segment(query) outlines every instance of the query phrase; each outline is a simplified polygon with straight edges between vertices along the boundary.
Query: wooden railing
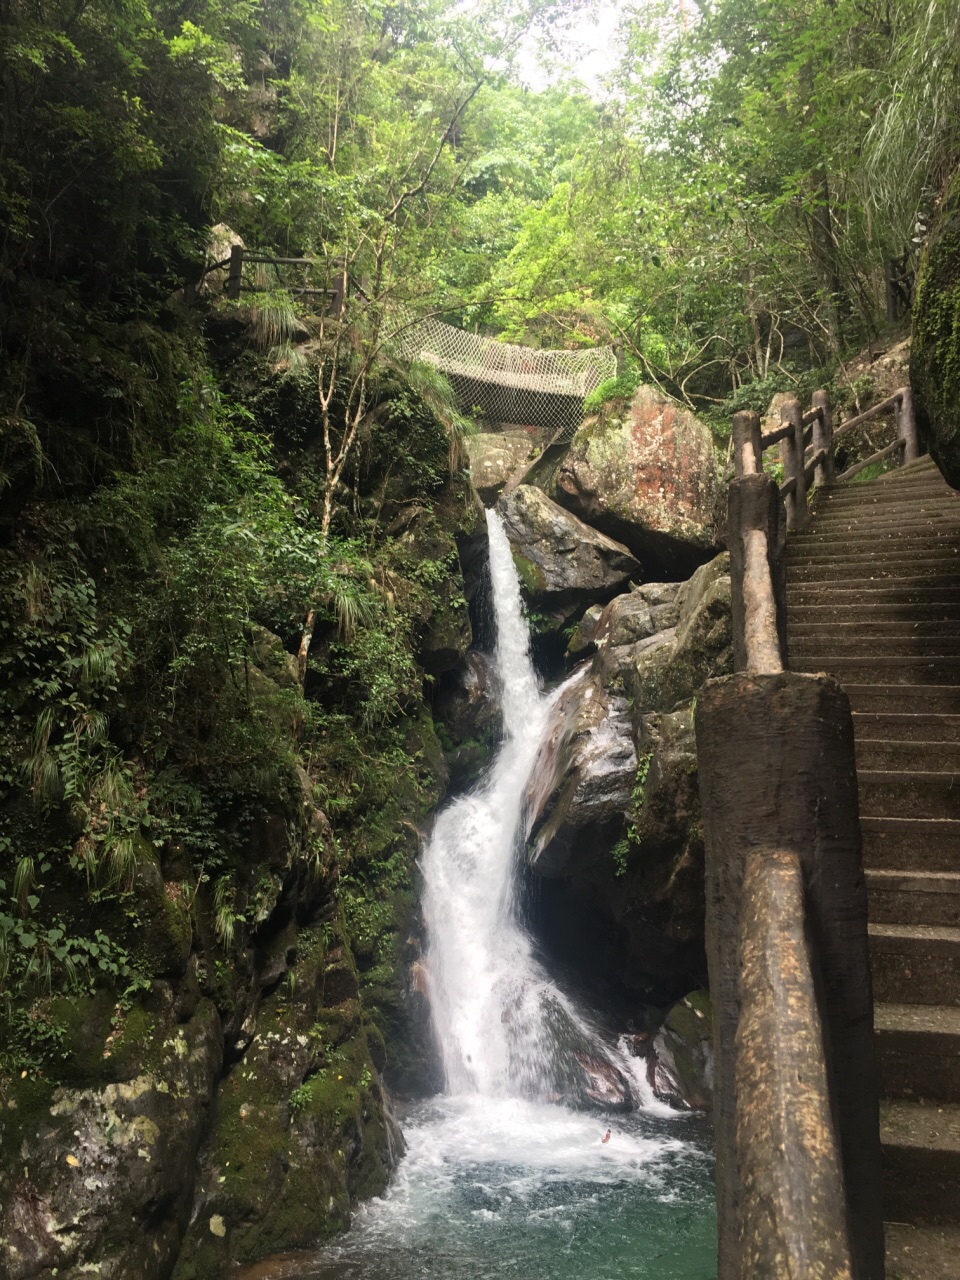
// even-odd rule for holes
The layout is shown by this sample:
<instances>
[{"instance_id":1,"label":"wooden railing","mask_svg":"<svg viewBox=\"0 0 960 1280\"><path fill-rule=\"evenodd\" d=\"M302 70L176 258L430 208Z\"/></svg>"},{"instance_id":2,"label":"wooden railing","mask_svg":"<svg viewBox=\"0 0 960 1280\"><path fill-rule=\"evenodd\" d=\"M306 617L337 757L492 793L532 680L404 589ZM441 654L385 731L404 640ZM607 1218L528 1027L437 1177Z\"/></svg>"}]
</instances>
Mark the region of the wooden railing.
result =
<instances>
[{"instance_id":1,"label":"wooden railing","mask_svg":"<svg viewBox=\"0 0 960 1280\"><path fill-rule=\"evenodd\" d=\"M787 671L786 531L807 526L809 491L836 484L893 453L910 462L919 452L908 387L883 402L834 431L828 396L819 391L806 414L795 399L782 406L780 427L763 435L757 414L740 412L734 420L735 477L730 485L728 511L735 674L705 683L696 702L696 733L706 852L707 950L714 1018L719 1280L765 1280L769 1277L881 1280L884 1275L878 1107L873 1045L871 989L852 721L847 697L834 678ZM898 430L894 442L835 476L835 440L892 407ZM763 470L763 451L778 444L785 477L780 484Z\"/></svg>"},{"instance_id":2,"label":"wooden railing","mask_svg":"<svg viewBox=\"0 0 960 1280\"><path fill-rule=\"evenodd\" d=\"M822 389L814 393L811 408L805 412L796 398L785 401L780 410L780 427L762 434L759 414L747 411L736 414L733 421L734 461L737 477L763 470L763 452L778 444L784 477L779 489L785 504L788 531L806 529L809 519L808 496L812 489L831 486L851 479L868 467L892 455L900 455L900 463L913 462L919 455L919 443L913 408L911 387L905 385L881 402L834 429L829 393ZM836 442L861 427L868 421L893 411L896 433L892 442L851 466L840 474L836 473L835 450Z\"/></svg>"},{"instance_id":3,"label":"wooden railing","mask_svg":"<svg viewBox=\"0 0 960 1280\"><path fill-rule=\"evenodd\" d=\"M290 268L299 268L299 279L282 278L282 287L294 297L316 297L324 299L326 312L335 318L341 313L345 291L342 279L332 287L317 287L311 283L316 266L314 259L299 257L282 257L251 251L240 245L232 245L229 257L207 265L199 279L186 286L185 297L188 303L192 303L204 278L215 271L227 270L223 293L229 300L238 301L242 293L262 291L263 285L247 280L244 268L248 265L269 265L276 268L279 276Z\"/></svg>"}]
</instances>

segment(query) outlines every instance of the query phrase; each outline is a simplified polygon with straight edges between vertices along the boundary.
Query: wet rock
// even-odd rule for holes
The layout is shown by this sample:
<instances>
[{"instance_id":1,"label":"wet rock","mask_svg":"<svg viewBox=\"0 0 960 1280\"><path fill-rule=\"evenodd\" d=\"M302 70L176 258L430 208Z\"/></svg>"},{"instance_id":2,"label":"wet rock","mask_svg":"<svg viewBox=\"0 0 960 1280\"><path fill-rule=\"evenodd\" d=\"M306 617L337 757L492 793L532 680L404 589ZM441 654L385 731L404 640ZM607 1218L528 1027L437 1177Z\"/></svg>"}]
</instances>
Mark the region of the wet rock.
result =
<instances>
[{"instance_id":1,"label":"wet rock","mask_svg":"<svg viewBox=\"0 0 960 1280\"><path fill-rule=\"evenodd\" d=\"M627 689L640 713L650 710L669 710L689 700L705 679L732 672L732 643L729 564L729 556L725 552L696 571L676 594L677 624L670 644L647 647L634 653L634 659L625 675Z\"/></svg>"},{"instance_id":2,"label":"wet rock","mask_svg":"<svg viewBox=\"0 0 960 1280\"><path fill-rule=\"evenodd\" d=\"M551 726L542 743L532 771L525 804L525 829L529 864L541 877L569 874L571 860L581 847L613 842L622 831L636 771L636 757L627 700L604 688L599 673L586 673L569 685L555 704Z\"/></svg>"},{"instance_id":3,"label":"wet rock","mask_svg":"<svg viewBox=\"0 0 960 1280\"><path fill-rule=\"evenodd\" d=\"M714 514L718 488L718 468L711 433L691 412L649 387L640 387L628 409L618 416L610 411L586 420L577 432L556 477L552 496L577 516L625 544L649 568L655 565L664 576L683 577L708 556L716 541Z\"/></svg>"},{"instance_id":4,"label":"wet rock","mask_svg":"<svg viewBox=\"0 0 960 1280\"><path fill-rule=\"evenodd\" d=\"M548 615L559 626L578 616L590 604L606 600L625 589L629 580L641 576L641 564L624 546L585 524L556 504L536 487L522 485L501 499L498 505L525 594L534 607Z\"/></svg>"},{"instance_id":5,"label":"wet rock","mask_svg":"<svg viewBox=\"0 0 960 1280\"><path fill-rule=\"evenodd\" d=\"M913 387L918 428L933 458L949 483L955 488L960 488L960 175L955 175L942 201L924 249L917 275L916 294L912 312L912 345L910 359L910 380Z\"/></svg>"},{"instance_id":6,"label":"wet rock","mask_svg":"<svg viewBox=\"0 0 960 1280\"><path fill-rule=\"evenodd\" d=\"M4 1206L0 1238L0 1272L10 1280L28 1280L34 1276L104 1274L158 1280L169 1275L190 1210L196 1156L221 1058L220 1021L212 1004L205 1001L185 1025L159 1021L138 1007L128 1013L123 1033L100 1040L101 1061L126 1051L137 1064L126 1079L74 1088L58 1087L21 1138L15 1178L2 1189ZM18 1125L26 1097L3 1118L4 1130Z\"/></svg>"},{"instance_id":7,"label":"wet rock","mask_svg":"<svg viewBox=\"0 0 960 1280\"><path fill-rule=\"evenodd\" d=\"M457 666L442 676L437 684L434 711L452 785L463 786L475 781L488 761L501 732L500 687L493 662L488 656L472 649Z\"/></svg>"},{"instance_id":8,"label":"wet rock","mask_svg":"<svg viewBox=\"0 0 960 1280\"><path fill-rule=\"evenodd\" d=\"M713 1064L710 997L706 991L698 990L687 995L669 1010L660 1028L650 1043L646 1055L648 1079L657 1096L670 1104L684 1109L710 1111L713 1098Z\"/></svg>"},{"instance_id":9,"label":"wet rock","mask_svg":"<svg viewBox=\"0 0 960 1280\"><path fill-rule=\"evenodd\" d=\"M235 1262L248 1262L273 1251L306 1245L347 1226L353 1201L384 1189L400 1139L389 1120L374 1056L383 1050L361 1012L356 964L336 924L302 927L290 977L265 994L253 1019L252 1038L243 1058L220 1084L214 1125L204 1144L192 1217L174 1273L175 1280L200 1280L222 1274Z\"/></svg>"},{"instance_id":10,"label":"wet rock","mask_svg":"<svg viewBox=\"0 0 960 1280\"><path fill-rule=\"evenodd\" d=\"M541 444L545 433L541 430L530 431L521 427L497 432L480 433L466 437L465 444L469 462L472 482L482 501L487 505L492 505L507 482L525 462L530 461Z\"/></svg>"},{"instance_id":11,"label":"wet rock","mask_svg":"<svg viewBox=\"0 0 960 1280\"><path fill-rule=\"evenodd\" d=\"M582 1071L578 1101L583 1106L594 1106L607 1110L630 1110L632 1102L629 1087L622 1073L607 1059L594 1054L579 1052L574 1056Z\"/></svg>"}]
</instances>

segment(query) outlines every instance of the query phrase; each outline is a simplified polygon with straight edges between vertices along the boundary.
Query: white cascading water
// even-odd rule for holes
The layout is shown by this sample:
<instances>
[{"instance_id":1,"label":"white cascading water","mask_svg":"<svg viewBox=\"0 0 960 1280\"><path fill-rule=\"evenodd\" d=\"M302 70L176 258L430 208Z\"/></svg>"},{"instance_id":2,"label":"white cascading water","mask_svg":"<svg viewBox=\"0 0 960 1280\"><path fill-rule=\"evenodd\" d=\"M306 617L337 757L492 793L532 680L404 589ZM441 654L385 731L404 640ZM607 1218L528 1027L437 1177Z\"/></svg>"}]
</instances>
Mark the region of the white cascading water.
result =
<instances>
[{"instance_id":1,"label":"white cascading water","mask_svg":"<svg viewBox=\"0 0 960 1280\"><path fill-rule=\"evenodd\" d=\"M503 684L504 741L485 781L475 792L456 800L440 814L423 859L432 1005L447 1074L447 1094L416 1105L404 1117L406 1153L386 1194L361 1206L349 1233L312 1256L284 1255L250 1274L252 1280L345 1280L444 1280L461 1274L484 1280L547 1274L558 1280L701 1280L714 1275L715 1239L709 1165L704 1156L674 1133L678 1117L653 1099L640 1061L605 1043L545 973L519 920L516 899L517 842L525 789L543 733L548 733L552 698L541 694L534 672L510 550L496 515L488 515L498 637L497 660ZM575 1104L598 1103L583 1086L592 1064L626 1077L639 1110L595 1113Z\"/></svg>"},{"instance_id":2,"label":"white cascading water","mask_svg":"<svg viewBox=\"0 0 960 1280\"><path fill-rule=\"evenodd\" d=\"M448 1093L493 1096L565 1099L576 1091L575 1079L593 1064L612 1064L612 1055L539 963L517 911L517 843L525 788L547 723L552 696L541 692L530 654L528 629L522 611L519 585L508 541L495 512L487 511L496 634L496 664L502 687L503 742L486 778L476 790L454 801L438 817L423 859L425 917L429 940L427 955L432 1012L445 1067Z\"/></svg>"}]
</instances>

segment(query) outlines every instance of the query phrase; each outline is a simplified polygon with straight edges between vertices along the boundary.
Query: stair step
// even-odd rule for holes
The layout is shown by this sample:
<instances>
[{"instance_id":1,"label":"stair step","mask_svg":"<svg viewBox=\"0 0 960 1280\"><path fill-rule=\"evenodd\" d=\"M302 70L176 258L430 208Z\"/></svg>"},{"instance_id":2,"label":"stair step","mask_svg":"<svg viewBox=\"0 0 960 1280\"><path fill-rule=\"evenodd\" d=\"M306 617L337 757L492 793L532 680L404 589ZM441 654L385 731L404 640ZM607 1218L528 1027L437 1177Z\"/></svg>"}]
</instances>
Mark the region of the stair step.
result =
<instances>
[{"instance_id":1,"label":"stair step","mask_svg":"<svg viewBox=\"0 0 960 1280\"><path fill-rule=\"evenodd\" d=\"M804 580L797 576L801 571L828 570L845 565L870 575L890 564L914 565L920 574L940 568L955 574L960 560L960 543L954 534L938 548L922 545L897 547L895 561L892 550L880 547L858 550L846 548L840 543L816 550L805 548L787 554L787 582Z\"/></svg>"},{"instance_id":2,"label":"stair step","mask_svg":"<svg viewBox=\"0 0 960 1280\"><path fill-rule=\"evenodd\" d=\"M960 744L960 715L940 715L932 713L900 714L893 712L854 712L854 729L858 751L868 743L891 740L903 745L905 752L913 744ZM946 758L952 761L955 757L951 755Z\"/></svg>"},{"instance_id":3,"label":"stair step","mask_svg":"<svg viewBox=\"0 0 960 1280\"><path fill-rule=\"evenodd\" d=\"M842 657L856 657L871 661L875 657L890 658L901 657L934 659L940 656L960 656L960 637L955 626L951 635L906 633L890 635L876 635L869 628L862 628L860 632L818 634L787 634L791 661L795 658L810 662L827 662L826 654Z\"/></svg>"},{"instance_id":4,"label":"stair step","mask_svg":"<svg viewBox=\"0 0 960 1280\"><path fill-rule=\"evenodd\" d=\"M960 741L913 739L902 737L882 737L865 736L865 727L858 716L854 721L857 767L859 771L895 770L901 774L906 770L960 773ZM960 724L959 717L941 717L953 721L955 726ZM899 719L912 719L906 716Z\"/></svg>"},{"instance_id":5,"label":"stair step","mask_svg":"<svg viewBox=\"0 0 960 1280\"><path fill-rule=\"evenodd\" d=\"M960 1005L960 928L938 925L870 923L868 927L874 996L879 1002Z\"/></svg>"},{"instance_id":6,"label":"stair step","mask_svg":"<svg viewBox=\"0 0 960 1280\"><path fill-rule=\"evenodd\" d=\"M957 1280L957 1260L960 1256L960 1226L892 1222L885 1222L886 1280Z\"/></svg>"},{"instance_id":7,"label":"stair step","mask_svg":"<svg viewBox=\"0 0 960 1280\"><path fill-rule=\"evenodd\" d=\"M788 613L788 637L792 652L802 642L821 641L824 645L846 643L858 637L863 637L872 641L889 640L899 643L916 639L930 642L937 640L960 646L960 618L924 618L920 619L859 617L854 619L848 610L845 620L831 619L799 621L792 613Z\"/></svg>"},{"instance_id":8,"label":"stair step","mask_svg":"<svg viewBox=\"0 0 960 1280\"><path fill-rule=\"evenodd\" d=\"M941 686L945 681L960 682L960 655L893 655L885 654L863 657L832 653L815 657L791 656L790 669L799 672L815 673L824 672L832 674L842 683L864 684L874 681L897 685L922 685ZM960 698L960 686L955 692Z\"/></svg>"},{"instance_id":9,"label":"stair step","mask_svg":"<svg viewBox=\"0 0 960 1280\"><path fill-rule=\"evenodd\" d=\"M934 1099L947 1102L960 1102L960 1009L948 1006L904 1004L876 1004L874 1010L874 1021L881 1090L881 1095L892 1098Z\"/></svg>"},{"instance_id":10,"label":"stair step","mask_svg":"<svg viewBox=\"0 0 960 1280\"><path fill-rule=\"evenodd\" d=\"M887 713L934 713L952 715L960 714L960 687L954 684L947 685L925 684L899 684L881 683L874 680L845 680L843 686L854 712Z\"/></svg>"},{"instance_id":11,"label":"stair step","mask_svg":"<svg viewBox=\"0 0 960 1280\"><path fill-rule=\"evenodd\" d=\"M960 819L960 772L938 771L921 771L858 769L860 810L868 816L895 814L902 817Z\"/></svg>"},{"instance_id":12,"label":"stair step","mask_svg":"<svg viewBox=\"0 0 960 1280\"><path fill-rule=\"evenodd\" d=\"M960 872L929 871L912 869L868 868L865 873L868 896L868 918L875 923L883 923L960 926Z\"/></svg>"},{"instance_id":13,"label":"stair step","mask_svg":"<svg viewBox=\"0 0 960 1280\"><path fill-rule=\"evenodd\" d=\"M881 1135L884 1163L884 1209L886 1217L895 1221L924 1222L953 1224L960 1221L960 1107L947 1104L937 1106L895 1099L881 1104Z\"/></svg>"},{"instance_id":14,"label":"stair step","mask_svg":"<svg viewBox=\"0 0 960 1280\"><path fill-rule=\"evenodd\" d=\"M865 603L855 606L840 604L798 604L788 599L788 637L794 634L794 628L811 628L815 626L883 627L887 625L906 628L921 626L946 624L954 634L960 624L960 593L956 593L951 601L932 600L920 603L895 602L881 603Z\"/></svg>"},{"instance_id":15,"label":"stair step","mask_svg":"<svg viewBox=\"0 0 960 1280\"><path fill-rule=\"evenodd\" d=\"M952 605L960 601L960 588L931 585L916 586L910 583L883 581L867 581L851 579L843 581L792 583L788 589L788 609L812 606L844 606L860 608L876 605L944 604Z\"/></svg>"},{"instance_id":16,"label":"stair step","mask_svg":"<svg viewBox=\"0 0 960 1280\"><path fill-rule=\"evenodd\" d=\"M948 504L953 497L953 492L943 479L931 478L918 478L911 482L896 486L871 487L865 486L838 489L817 501L816 515L850 506L901 506L917 500L939 501Z\"/></svg>"},{"instance_id":17,"label":"stair step","mask_svg":"<svg viewBox=\"0 0 960 1280\"><path fill-rule=\"evenodd\" d=\"M863 858L866 868L876 868L960 872L960 821L954 819L908 818L897 816L866 816L861 816L860 824L863 840Z\"/></svg>"},{"instance_id":18,"label":"stair step","mask_svg":"<svg viewBox=\"0 0 960 1280\"><path fill-rule=\"evenodd\" d=\"M873 564L893 558L919 563L939 563L945 559L960 555L960 543L955 529L936 538L865 539L833 538L814 545L787 542L787 567L802 564L834 564L844 562L852 564Z\"/></svg>"},{"instance_id":19,"label":"stair step","mask_svg":"<svg viewBox=\"0 0 960 1280\"><path fill-rule=\"evenodd\" d=\"M841 558L826 564L788 563L788 584L816 582L847 582L856 577L861 583L899 581L909 582L919 587L942 586L955 588L960 587L960 569L955 558L943 558L920 563L910 558L881 558L871 565L863 567L862 575L856 562Z\"/></svg>"}]
</instances>

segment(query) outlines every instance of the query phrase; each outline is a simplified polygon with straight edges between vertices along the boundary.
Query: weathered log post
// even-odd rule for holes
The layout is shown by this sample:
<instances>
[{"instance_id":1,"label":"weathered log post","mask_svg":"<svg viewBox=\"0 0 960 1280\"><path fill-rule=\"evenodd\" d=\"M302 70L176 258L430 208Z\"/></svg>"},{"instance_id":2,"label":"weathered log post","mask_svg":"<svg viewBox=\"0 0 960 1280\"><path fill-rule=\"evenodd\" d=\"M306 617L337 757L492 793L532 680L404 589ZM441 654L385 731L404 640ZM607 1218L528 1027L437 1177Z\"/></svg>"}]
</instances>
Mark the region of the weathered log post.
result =
<instances>
[{"instance_id":1,"label":"weathered log post","mask_svg":"<svg viewBox=\"0 0 960 1280\"><path fill-rule=\"evenodd\" d=\"M898 438L904 439L904 446L902 454L902 464L916 460L920 455L920 446L913 405L912 388L908 385L901 389L895 412Z\"/></svg>"},{"instance_id":2,"label":"weathered log post","mask_svg":"<svg viewBox=\"0 0 960 1280\"><path fill-rule=\"evenodd\" d=\"M814 392L812 398L812 407L819 411L812 424L812 441L814 454L823 449L824 456L817 466L815 472L815 486L832 486L836 479L833 440L833 428L832 409L829 393L822 389Z\"/></svg>"},{"instance_id":3,"label":"weathered log post","mask_svg":"<svg viewBox=\"0 0 960 1280\"><path fill-rule=\"evenodd\" d=\"M780 454L784 472L784 484L791 486L784 491L787 525L788 530L802 530L807 527L808 521L804 459L804 440L803 411L799 401L793 398L784 402L781 408L781 424L791 427L780 443Z\"/></svg>"},{"instance_id":4,"label":"weathered log post","mask_svg":"<svg viewBox=\"0 0 960 1280\"><path fill-rule=\"evenodd\" d=\"M241 295L243 259L244 250L242 245L233 244L231 248L227 280L225 286L225 295L229 300L238 301Z\"/></svg>"},{"instance_id":5,"label":"weathered log post","mask_svg":"<svg viewBox=\"0 0 960 1280\"><path fill-rule=\"evenodd\" d=\"M759 1228L754 1214L744 1223L742 1173L737 1157L737 1108L751 1102L737 1095L738 1083L751 1078L738 1063L737 1031L743 994L739 958L745 865L755 849L789 850L799 858L806 894L806 921L821 1012L825 1059L846 1198L848 1236L855 1280L877 1280L884 1276L879 1131L866 922L866 893L862 868L852 723L847 697L833 678L784 672L768 674L741 673L707 682L697 698L696 717L698 764L706 850L706 936L714 1026L719 1280L768 1280L768 1272L746 1269L744 1249L776 1248L776 1242L746 1241L748 1231ZM818 1197L819 1208L805 1230L811 1252L797 1276L833 1275L826 1265L835 1241L835 1223ZM788 1166L786 1181L803 1177L804 1161L771 1142L754 1153L756 1160ZM820 1150L829 1150L834 1135L818 1128Z\"/></svg>"},{"instance_id":6,"label":"weathered log post","mask_svg":"<svg viewBox=\"0 0 960 1280\"><path fill-rule=\"evenodd\" d=\"M762 470L762 456L761 427L759 415L752 411L741 411L734 414L732 433L734 448L734 458L735 474L737 478L758 473Z\"/></svg>"},{"instance_id":7,"label":"weathered log post","mask_svg":"<svg viewBox=\"0 0 960 1280\"><path fill-rule=\"evenodd\" d=\"M729 485L727 543L731 559L734 670L747 670L749 663L748 653L753 651L753 670L778 671L787 665L786 634L786 531L783 506L775 480L761 471L761 436L759 415L747 411L735 414L733 426L734 453L737 476Z\"/></svg>"},{"instance_id":8,"label":"weathered log post","mask_svg":"<svg viewBox=\"0 0 960 1280\"><path fill-rule=\"evenodd\" d=\"M848 1280L852 1275L842 1175L836 1142L822 1141L833 1129L822 1029L814 978L815 970L805 928L805 893L801 863L795 852L755 849L746 859L740 922L740 1015L736 1035L738 1075L737 1118L738 1165L743 1189L741 1224L740 1276L747 1277L782 1277L805 1274L796 1264L810 1255L812 1225L816 1230L814 1254L820 1276ZM771 1152L783 1153L784 1159L771 1159Z\"/></svg>"}]
</instances>

